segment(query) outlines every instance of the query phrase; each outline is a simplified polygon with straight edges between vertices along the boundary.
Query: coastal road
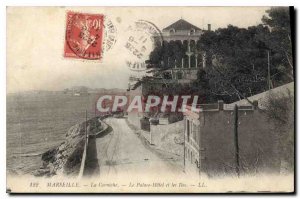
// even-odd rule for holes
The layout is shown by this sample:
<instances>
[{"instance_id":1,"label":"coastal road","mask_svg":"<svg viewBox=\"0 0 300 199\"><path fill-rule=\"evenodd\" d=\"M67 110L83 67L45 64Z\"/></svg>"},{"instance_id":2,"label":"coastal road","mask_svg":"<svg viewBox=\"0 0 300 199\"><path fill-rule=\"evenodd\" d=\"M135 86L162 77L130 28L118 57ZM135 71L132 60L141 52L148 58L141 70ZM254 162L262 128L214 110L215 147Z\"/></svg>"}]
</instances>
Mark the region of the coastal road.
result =
<instances>
[{"instance_id":1,"label":"coastal road","mask_svg":"<svg viewBox=\"0 0 300 199\"><path fill-rule=\"evenodd\" d=\"M109 132L104 135L95 139L95 143L97 154L96 154L98 162L99 169L97 173L102 178L108 178L117 176L121 176L140 177L146 174L148 175L169 176L177 176L181 171L178 169L171 166L168 162L173 160L166 158L162 158L157 156L149 146L139 138L137 134L128 126L124 118L107 118L105 121L111 128Z\"/></svg>"}]
</instances>

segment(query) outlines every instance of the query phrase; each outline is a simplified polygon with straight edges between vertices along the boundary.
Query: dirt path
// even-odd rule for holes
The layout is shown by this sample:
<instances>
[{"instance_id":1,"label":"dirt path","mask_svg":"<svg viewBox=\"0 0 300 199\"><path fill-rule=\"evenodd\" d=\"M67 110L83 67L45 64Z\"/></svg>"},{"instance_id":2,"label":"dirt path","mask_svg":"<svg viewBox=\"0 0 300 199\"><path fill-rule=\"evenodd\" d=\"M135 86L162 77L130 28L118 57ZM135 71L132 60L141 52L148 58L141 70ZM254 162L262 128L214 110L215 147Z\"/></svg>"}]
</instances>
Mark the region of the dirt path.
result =
<instances>
[{"instance_id":1,"label":"dirt path","mask_svg":"<svg viewBox=\"0 0 300 199\"><path fill-rule=\"evenodd\" d=\"M101 178L107 178L120 175L124 176L138 177L146 174L149 175L153 174L156 175L179 175L178 170L171 167L167 162L173 160L167 159L169 158L164 159L159 157L146 147L143 143L134 132L132 129L130 129L126 123L125 119L109 118L104 121L112 127L111 131L101 137L96 139L96 143L97 157L100 170L99 174Z\"/></svg>"}]
</instances>

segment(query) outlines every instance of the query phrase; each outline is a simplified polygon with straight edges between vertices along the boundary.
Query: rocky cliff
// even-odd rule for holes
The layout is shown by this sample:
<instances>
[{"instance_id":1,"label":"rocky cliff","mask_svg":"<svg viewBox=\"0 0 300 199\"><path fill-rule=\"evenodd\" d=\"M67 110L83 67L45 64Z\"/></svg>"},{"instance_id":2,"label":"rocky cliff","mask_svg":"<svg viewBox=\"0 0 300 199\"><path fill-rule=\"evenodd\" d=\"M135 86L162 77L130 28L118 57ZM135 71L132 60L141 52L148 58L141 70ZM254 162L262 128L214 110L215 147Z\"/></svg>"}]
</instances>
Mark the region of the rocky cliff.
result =
<instances>
[{"instance_id":1,"label":"rocky cliff","mask_svg":"<svg viewBox=\"0 0 300 199\"><path fill-rule=\"evenodd\" d=\"M80 123L73 126L67 131L65 140L58 146L51 149L42 154L42 163L41 167L37 170L33 172L33 175L38 176L46 176L50 177L57 174L61 174L66 175L75 176L79 173L82 156L84 150L85 144L85 128L87 124L87 129L89 134L93 134L103 129L98 117L96 117L84 122Z\"/></svg>"}]
</instances>

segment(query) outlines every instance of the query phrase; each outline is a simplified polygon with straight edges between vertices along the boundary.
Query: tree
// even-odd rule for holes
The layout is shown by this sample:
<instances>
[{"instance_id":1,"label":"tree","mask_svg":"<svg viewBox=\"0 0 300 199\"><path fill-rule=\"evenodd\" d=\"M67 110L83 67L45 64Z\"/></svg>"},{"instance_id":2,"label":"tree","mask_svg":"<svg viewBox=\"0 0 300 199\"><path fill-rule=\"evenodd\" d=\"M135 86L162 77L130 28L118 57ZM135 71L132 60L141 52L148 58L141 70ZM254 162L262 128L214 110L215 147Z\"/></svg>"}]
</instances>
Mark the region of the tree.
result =
<instances>
[{"instance_id":1,"label":"tree","mask_svg":"<svg viewBox=\"0 0 300 199\"><path fill-rule=\"evenodd\" d=\"M274 133L278 136L279 144L279 149L280 149L279 153L281 160L287 163L287 169L293 172L294 166L294 121L294 97L290 90L287 90L287 93L270 93L265 103L266 113L270 121L274 123L275 128L274 129Z\"/></svg>"},{"instance_id":2,"label":"tree","mask_svg":"<svg viewBox=\"0 0 300 199\"><path fill-rule=\"evenodd\" d=\"M294 65L293 63L292 48L291 30L290 25L290 13L288 7L274 7L266 11L267 15L263 15L262 21L265 25L269 27L271 33L266 39L268 47L272 50L275 57L274 61L281 73L284 73L288 78L291 82L294 78L293 75Z\"/></svg>"},{"instance_id":3,"label":"tree","mask_svg":"<svg viewBox=\"0 0 300 199\"><path fill-rule=\"evenodd\" d=\"M191 49L206 55L206 66L204 71L200 71L198 78L192 85L192 90L203 94L203 90L206 92L207 99L212 100L221 99L228 103L234 102L265 91L268 89L269 83L268 79L270 71L271 86L275 87L285 84L293 80L293 65L291 36L289 12L288 8L272 8L266 11L267 16L263 16L262 20L263 24L247 27L249 28L241 28L231 25L225 28L220 28L215 31L206 31L199 39L196 44L191 41ZM150 55L149 66L157 68L151 71L154 77L162 73L162 71L176 65L181 66L183 60L187 62L185 53L187 49L187 42L174 41L168 42L164 41L161 46L157 46ZM196 65L192 61L191 65ZM205 72L205 78L202 77ZM203 89L203 85L205 85L205 89Z\"/></svg>"},{"instance_id":4,"label":"tree","mask_svg":"<svg viewBox=\"0 0 300 199\"><path fill-rule=\"evenodd\" d=\"M191 85L191 93L193 93L198 95L201 103L209 103L214 102L217 100L213 94L211 92L209 81L206 71L204 69L200 69L197 74L197 80L194 81Z\"/></svg>"},{"instance_id":5,"label":"tree","mask_svg":"<svg viewBox=\"0 0 300 199\"><path fill-rule=\"evenodd\" d=\"M268 28L261 26L263 25L250 27L248 29L235 27L235 26L230 25L226 28L221 28L215 31L206 32L200 39L197 46L205 51L207 55L207 64L206 71L210 84L211 93L215 95L218 99L222 99L228 103L244 98L265 90L267 86L266 79L268 73L267 66L267 48L265 44L259 36L269 34Z\"/></svg>"}]
</instances>

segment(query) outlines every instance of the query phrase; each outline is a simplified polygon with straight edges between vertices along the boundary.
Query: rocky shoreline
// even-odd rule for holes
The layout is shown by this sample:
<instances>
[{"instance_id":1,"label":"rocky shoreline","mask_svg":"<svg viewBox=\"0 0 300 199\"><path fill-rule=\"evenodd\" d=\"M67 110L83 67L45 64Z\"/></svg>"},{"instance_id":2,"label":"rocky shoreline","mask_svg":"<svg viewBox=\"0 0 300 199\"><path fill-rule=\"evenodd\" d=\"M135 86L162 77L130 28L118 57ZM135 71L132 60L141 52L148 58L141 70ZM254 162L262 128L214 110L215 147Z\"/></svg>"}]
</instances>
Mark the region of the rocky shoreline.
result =
<instances>
[{"instance_id":1,"label":"rocky shoreline","mask_svg":"<svg viewBox=\"0 0 300 199\"><path fill-rule=\"evenodd\" d=\"M35 176L40 177L44 176L49 177L60 174L71 176L77 176L79 172L82 156L84 150L85 144L85 125L87 127L89 134L93 134L93 133L101 131L103 127L99 121L99 117L95 117L85 122L80 123L73 126L67 131L65 140L59 145L43 153L41 158L42 162L40 168L32 173Z\"/></svg>"}]
</instances>

